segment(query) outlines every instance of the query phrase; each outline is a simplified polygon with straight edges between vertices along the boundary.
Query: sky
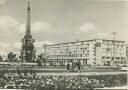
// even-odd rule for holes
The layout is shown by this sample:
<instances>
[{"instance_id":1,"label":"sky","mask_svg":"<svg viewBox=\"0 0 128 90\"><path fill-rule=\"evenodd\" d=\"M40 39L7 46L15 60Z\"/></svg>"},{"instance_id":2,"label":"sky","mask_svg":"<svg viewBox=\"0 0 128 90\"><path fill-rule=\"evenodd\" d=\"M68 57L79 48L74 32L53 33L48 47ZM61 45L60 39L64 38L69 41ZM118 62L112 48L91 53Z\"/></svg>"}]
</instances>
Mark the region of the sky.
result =
<instances>
[{"instance_id":1,"label":"sky","mask_svg":"<svg viewBox=\"0 0 128 90\"><path fill-rule=\"evenodd\" d=\"M31 1L30 5L31 9L31 30L33 38L35 38L36 42L37 45L59 43L80 40L101 39L113 39L113 35L110 33L114 32L118 32L117 36L116 34L116 39L128 41L128 11L128 1L126 0L29 0L30 1ZM25 33L26 18L27 0L0 0L0 46L2 47L13 46L17 46L21 41Z\"/></svg>"}]
</instances>

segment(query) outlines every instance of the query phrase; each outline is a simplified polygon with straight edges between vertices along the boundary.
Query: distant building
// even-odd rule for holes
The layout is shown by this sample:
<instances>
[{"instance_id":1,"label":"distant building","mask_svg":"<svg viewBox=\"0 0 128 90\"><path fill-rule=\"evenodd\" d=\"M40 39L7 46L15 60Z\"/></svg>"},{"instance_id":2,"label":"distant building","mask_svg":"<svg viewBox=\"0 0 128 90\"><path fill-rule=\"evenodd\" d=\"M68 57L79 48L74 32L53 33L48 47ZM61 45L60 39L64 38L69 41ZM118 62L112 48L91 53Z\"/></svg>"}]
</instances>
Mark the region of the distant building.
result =
<instances>
[{"instance_id":1,"label":"distant building","mask_svg":"<svg viewBox=\"0 0 128 90\"><path fill-rule=\"evenodd\" d=\"M41 46L35 46L36 54L36 55L40 55L40 54L44 53L44 48Z\"/></svg>"},{"instance_id":2,"label":"distant building","mask_svg":"<svg viewBox=\"0 0 128 90\"><path fill-rule=\"evenodd\" d=\"M7 48L0 47L0 55L3 57L3 61L6 60L9 53L12 52L15 54L19 55L19 53L20 53L18 48L14 48L6 47Z\"/></svg>"},{"instance_id":3,"label":"distant building","mask_svg":"<svg viewBox=\"0 0 128 90\"><path fill-rule=\"evenodd\" d=\"M126 63L128 63L128 43L126 46Z\"/></svg>"},{"instance_id":4,"label":"distant building","mask_svg":"<svg viewBox=\"0 0 128 90\"><path fill-rule=\"evenodd\" d=\"M47 61L50 62L61 64L65 64L67 62L72 62L70 61L77 62L79 61L85 65L103 65L108 66L117 65L124 65L126 60L126 42L124 41L112 40L98 39L94 39L92 40L78 41L74 42L64 43L48 45L44 45L44 50Z\"/></svg>"}]
</instances>

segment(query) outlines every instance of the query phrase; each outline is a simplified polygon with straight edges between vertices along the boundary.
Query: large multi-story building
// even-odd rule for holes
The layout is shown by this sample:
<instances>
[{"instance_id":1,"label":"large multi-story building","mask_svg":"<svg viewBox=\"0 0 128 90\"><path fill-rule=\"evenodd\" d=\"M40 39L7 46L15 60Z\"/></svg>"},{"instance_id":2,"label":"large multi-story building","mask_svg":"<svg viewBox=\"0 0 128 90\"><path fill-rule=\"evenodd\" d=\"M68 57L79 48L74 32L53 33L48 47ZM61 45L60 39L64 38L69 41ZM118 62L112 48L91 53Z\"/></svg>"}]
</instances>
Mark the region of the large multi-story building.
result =
<instances>
[{"instance_id":1,"label":"large multi-story building","mask_svg":"<svg viewBox=\"0 0 128 90\"><path fill-rule=\"evenodd\" d=\"M104 65L108 66L115 65L124 65L126 61L126 42L124 41L112 40L98 39L94 39L92 40L78 41L74 42L62 43L58 44L46 45L43 46L46 59L49 62L65 64L67 62L77 62L79 61L85 65Z\"/></svg>"}]
</instances>

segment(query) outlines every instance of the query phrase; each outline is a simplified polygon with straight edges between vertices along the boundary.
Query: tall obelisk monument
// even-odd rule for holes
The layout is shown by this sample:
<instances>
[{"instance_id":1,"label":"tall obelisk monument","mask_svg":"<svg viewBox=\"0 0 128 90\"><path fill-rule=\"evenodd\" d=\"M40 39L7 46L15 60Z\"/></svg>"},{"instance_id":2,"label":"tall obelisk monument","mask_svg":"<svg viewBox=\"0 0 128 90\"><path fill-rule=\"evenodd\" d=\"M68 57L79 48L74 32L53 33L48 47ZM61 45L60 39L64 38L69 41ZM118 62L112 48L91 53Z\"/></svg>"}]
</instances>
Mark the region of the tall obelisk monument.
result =
<instances>
[{"instance_id":1,"label":"tall obelisk monument","mask_svg":"<svg viewBox=\"0 0 128 90\"><path fill-rule=\"evenodd\" d=\"M34 41L36 41L32 38L31 31L31 15L30 2L28 2L27 13L26 29L26 32L23 39L22 40L22 46L21 53L22 61L25 62L33 62L35 59L35 52L36 52L34 48Z\"/></svg>"}]
</instances>

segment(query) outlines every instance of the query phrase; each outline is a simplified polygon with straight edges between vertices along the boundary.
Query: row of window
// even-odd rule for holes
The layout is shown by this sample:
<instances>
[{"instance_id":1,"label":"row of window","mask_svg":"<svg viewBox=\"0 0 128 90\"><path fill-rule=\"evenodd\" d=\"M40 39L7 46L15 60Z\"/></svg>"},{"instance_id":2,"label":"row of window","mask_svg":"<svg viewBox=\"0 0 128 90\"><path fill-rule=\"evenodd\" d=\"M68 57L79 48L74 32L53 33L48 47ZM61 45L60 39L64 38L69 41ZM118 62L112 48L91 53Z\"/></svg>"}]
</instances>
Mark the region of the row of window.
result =
<instances>
[{"instance_id":1,"label":"row of window","mask_svg":"<svg viewBox=\"0 0 128 90\"><path fill-rule=\"evenodd\" d=\"M103 44L103 47L108 47L115 48L113 47L120 48L125 48L127 46L123 45L119 45L107 44Z\"/></svg>"},{"instance_id":2,"label":"row of window","mask_svg":"<svg viewBox=\"0 0 128 90\"><path fill-rule=\"evenodd\" d=\"M102 56L102 59L113 59L120 60L124 60L126 58L124 57L110 57Z\"/></svg>"},{"instance_id":3,"label":"row of window","mask_svg":"<svg viewBox=\"0 0 128 90\"><path fill-rule=\"evenodd\" d=\"M87 52L88 53L89 52L89 48L87 48L83 47L85 48L82 48L78 49L80 48L76 49L70 49L56 50L45 50L49 53L57 53L55 52L63 53L67 53L72 52L76 53L77 51L77 53L82 52ZM115 49L113 48L103 48L104 51L108 51L109 52L114 50ZM118 51L121 51L126 49L118 49ZM96 48L94 46L92 50L94 50L94 52ZM117 50L117 48L115 48L116 52Z\"/></svg>"},{"instance_id":4,"label":"row of window","mask_svg":"<svg viewBox=\"0 0 128 90\"><path fill-rule=\"evenodd\" d=\"M106 44L125 44L125 41L104 41L101 43Z\"/></svg>"},{"instance_id":5,"label":"row of window","mask_svg":"<svg viewBox=\"0 0 128 90\"><path fill-rule=\"evenodd\" d=\"M107 56L114 56L112 55L119 56L126 56L126 53L104 53L103 51L102 55Z\"/></svg>"},{"instance_id":6,"label":"row of window","mask_svg":"<svg viewBox=\"0 0 128 90\"><path fill-rule=\"evenodd\" d=\"M127 50L123 49L119 49L109 48L103 48L104 51L108 51L108 52L116 50L114 51L119 52L123 52L121 51L125 52Z\"/></svg>"},{"instance_id":7,"label":"row of window","mask_svg":"<svg viewBox=\"0 0 128 90\"><path fill-rule=\"evenodd\" d=\"M78 55L71 54L73 55L47 55L47 57L54 57L52 58L57 57L88 57L90 55L88 54L83 54L85 55L81 54L76 54Z\"/></svg>"},{"instance_id":8,"label":"row of window","mask_svg":"<svg viewBox=\"0 0 128 90\"><path fill-rule=\"evenodd\" d=\"M47 54L56 55L56 54L59 55L64 55L69 54L67 55L76 54L89 54L89 51L82 51L80 52L53 52L49 53L51 52L46 52Z\"/></svg>"}]
</instances>

